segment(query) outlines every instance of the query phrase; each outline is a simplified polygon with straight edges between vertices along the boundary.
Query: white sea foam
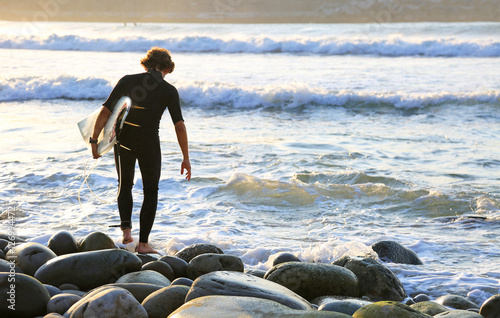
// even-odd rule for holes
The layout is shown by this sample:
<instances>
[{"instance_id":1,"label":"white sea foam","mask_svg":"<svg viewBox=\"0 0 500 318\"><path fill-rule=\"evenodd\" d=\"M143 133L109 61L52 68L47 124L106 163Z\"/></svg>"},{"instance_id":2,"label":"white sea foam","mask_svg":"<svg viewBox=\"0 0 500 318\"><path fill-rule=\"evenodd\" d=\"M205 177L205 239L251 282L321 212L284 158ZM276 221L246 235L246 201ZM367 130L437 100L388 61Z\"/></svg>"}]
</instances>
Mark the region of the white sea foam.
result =
<instances>
[{"instance_id":1,"label":"white sea foam","mask_svg":"<svg viewBox=\"0 0 500 318\"><path fill-rule=\"evenodd\" d=\"M242 40L238 38L221 38L209 36L186 36L159 38L152 38L141 36L133 36L116 38L95 38L76 35L60 35L54 34L43 36L0 35L0 48L13 49L48 50L98 51L107 52L143 52L154 46L166 47L175 52L183 52L198 53L207 52L260 54L265 53L309 54L330 55L364 55L387 56L393 57L402 56L455 57L500 57L500 42L492 40L454 39L456 38L418 39L409 40L402 36L396 36L389 39L366 39L358 35L357 38L352 39L340 37L325 37L314 39L309 39L305 37L295 37L282 39L266 37L251 37Z\"/></svg>"},{"instance_id":2,"label":"white sea foam","mask_svg":"<svg viewBox=\"0 0 500 318\"><path fill-rule=\"evenodd\" d=\"M222 106L237 109L250 109L276 107L281 109L294 108L313 105L323 106L352 107L366 107L370 109L389 106L402 109L422 108L435 105L452 104L474 104L499 103L500 93L492 92L454 93L449 92L433 93L359 93L345 90L339 91L329 91L324 89L312 88L305 84L281 84L256 87L249 86L237 87L231 84L195 82L180 82L175 84L179 91L183 104L206 107L218 107ZM47 99L105 99L112 90L112 83L102 78L62 75L54 77L32 76L0 78L0 101Z\"/></svg>"}]
</instances>

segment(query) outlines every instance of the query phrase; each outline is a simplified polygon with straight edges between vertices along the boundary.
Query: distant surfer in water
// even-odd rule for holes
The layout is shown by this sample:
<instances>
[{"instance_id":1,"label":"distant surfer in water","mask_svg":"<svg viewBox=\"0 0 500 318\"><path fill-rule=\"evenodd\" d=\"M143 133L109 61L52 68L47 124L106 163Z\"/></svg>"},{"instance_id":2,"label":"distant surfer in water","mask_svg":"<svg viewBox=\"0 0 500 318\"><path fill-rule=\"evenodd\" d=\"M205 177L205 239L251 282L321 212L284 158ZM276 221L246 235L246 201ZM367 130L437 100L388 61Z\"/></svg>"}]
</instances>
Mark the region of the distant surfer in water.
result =
<instances>
[{"instance_id":1,"label":"distant surfer in water","mask_svg":"<svg viewBox=\"0 0 500 318\"><path fill-rule=\"evenodd\" d=\"M91 140L94 160L100 157L97 150L97 139L119 99L124 96L130 97L132 101L132 106L126 118L124 126L118 134L117 143L114 147L115 162L118 174L119 184L118 206L121 222L120 226L123 232L123 243L127 244L133 241L131 233L132 225L131 218L133 206L132 191L136 161L139 165L142 177L144 198L140 214L140 232L137 253L158 253L147 242L153 225L157 207L159 182L161 170L161 154L158 130L163 111L168 108L182 153L183 159L181 166L181 174L186 173L186 179L190 181L191 175L187 133L181 110L178 92L176 88L164 80L165 76L174 70L175 65L168 50L161 48L153 47L140 62L146 72L138 74L127 75L120 79L103 105L96 122Z\"/></svg>"}]
</instances>

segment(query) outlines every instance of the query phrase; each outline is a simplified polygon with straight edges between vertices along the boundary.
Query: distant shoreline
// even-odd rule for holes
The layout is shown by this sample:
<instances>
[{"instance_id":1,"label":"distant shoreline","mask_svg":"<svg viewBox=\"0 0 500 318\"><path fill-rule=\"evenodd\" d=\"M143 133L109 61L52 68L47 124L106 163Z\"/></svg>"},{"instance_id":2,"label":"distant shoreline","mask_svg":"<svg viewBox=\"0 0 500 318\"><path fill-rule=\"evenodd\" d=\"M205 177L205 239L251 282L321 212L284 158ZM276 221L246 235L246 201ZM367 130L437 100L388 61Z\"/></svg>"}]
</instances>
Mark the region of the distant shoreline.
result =
<instances>
[{"instance_id":1,"label":"distant shoreline","mask_svg":"<svg viewBox=\"0 0 500 318\"><path fill-rule=\"evenodd\" d=\"M260 0L172 0L168 1L156 0L28 0L3 4L0 16L0 20L32 22L102 22L125 23L237 23L245 24L256 23L380 23L403 22L500 22L500 4L495 0L477 0L472 3L468 0L432 0L416 2L415 0L376 0L360 2L354 1L328 0L276 0L272 1Z\"/></svg>"}]
</instances>

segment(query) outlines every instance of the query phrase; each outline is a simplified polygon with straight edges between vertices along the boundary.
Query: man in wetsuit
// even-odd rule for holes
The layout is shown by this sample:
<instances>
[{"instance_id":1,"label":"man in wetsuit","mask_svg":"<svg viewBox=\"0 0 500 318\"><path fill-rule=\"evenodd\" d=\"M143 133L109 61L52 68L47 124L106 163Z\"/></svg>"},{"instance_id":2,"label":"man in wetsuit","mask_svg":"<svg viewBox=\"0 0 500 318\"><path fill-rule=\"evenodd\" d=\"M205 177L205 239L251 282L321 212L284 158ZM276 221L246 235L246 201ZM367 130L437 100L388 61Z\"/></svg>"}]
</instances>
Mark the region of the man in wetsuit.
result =
<instances>
[{"instance_id":1,"label":"man in wetsuit","mask_svg":"<svg viewBox=\"0 0 500 318\"><path fill-rule=\"evenodd\" d=\"M182 153L183 159L181 166L181 175L186 171L186 179L190 181L191 175L187 133L181 111L178 92L175 87L166 82L163 78L174 70L175 65L168 50L156 47L151 49L141 61L141 65L145 68L146 72L138 74L124 76L117 84L104 104L96 122L91 140L94 159L100 158L97 149L97 139L106 122L119 99L124 96L131 97L132 105L124 125L117 138L117 143L114 148L115 162L118 174L120 187L118 198L118 204L123 234L123 243L127 244L133 241L131 233L132 224L131 219L133 204L132 191L136 160L139 164L143 183L144 199L140 213L140 234L137 249L138 253L157 253L148 243L148 238L153 225L157 207L158 195L158 187L161 169L161 154L158 130L163 111L168 108Z\"/></svg>"}]
</instances>

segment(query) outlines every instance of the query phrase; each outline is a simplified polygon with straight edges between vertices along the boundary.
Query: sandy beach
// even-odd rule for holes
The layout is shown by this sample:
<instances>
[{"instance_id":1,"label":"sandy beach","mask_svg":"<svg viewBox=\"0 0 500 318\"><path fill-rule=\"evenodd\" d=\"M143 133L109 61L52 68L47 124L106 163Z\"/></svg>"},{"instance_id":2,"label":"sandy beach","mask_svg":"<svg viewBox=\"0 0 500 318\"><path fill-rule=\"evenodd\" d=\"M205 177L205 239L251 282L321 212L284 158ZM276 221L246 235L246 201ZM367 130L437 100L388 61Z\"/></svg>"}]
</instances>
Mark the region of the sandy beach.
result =
<instances>
[{"instance_id":1,"label":"sandy beach","mask_svg":"<svg viewBox=\"0 0 500 318\"><path fill-rule=\"evenodd\" d=\"M500 10L498 0L479 0L475 1L459 0L429 0L425 1L409 0L374 0L366 1L314 0L305 1L291 0L268 1L264 0L204 0L190 1L176 0L172 1L154 0L139 1L135 0L122 1L118 0L79 0L75 1L61 0L30 0L20 2L10 1L2 5L0 19L15 21L30 21L34 22L51 21L119 22L130 23L158 22L165 23L380 23L403 22L453 22L500 21Z\"/></svg>"}]
</instances>

